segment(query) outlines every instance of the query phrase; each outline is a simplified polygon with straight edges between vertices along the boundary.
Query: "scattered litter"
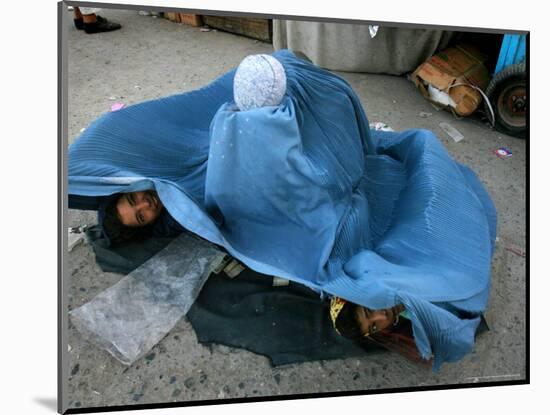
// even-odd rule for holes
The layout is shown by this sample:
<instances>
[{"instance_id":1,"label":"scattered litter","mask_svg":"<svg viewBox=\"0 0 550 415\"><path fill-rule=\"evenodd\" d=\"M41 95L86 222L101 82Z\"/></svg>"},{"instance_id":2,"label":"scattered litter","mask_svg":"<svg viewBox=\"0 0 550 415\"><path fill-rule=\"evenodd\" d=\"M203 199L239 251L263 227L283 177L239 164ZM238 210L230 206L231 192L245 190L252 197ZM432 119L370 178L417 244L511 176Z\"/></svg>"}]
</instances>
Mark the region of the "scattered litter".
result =
<instances>
[{"instance_id":1,"label":"scattered litter","mask_svg":"<svg viewBox=\"0 0 550 415\"><path fill-rule=\"evenodd\" d=\"M218 266L214 268L212 272L216 274L218 274L223 271L224 268L230 263L232 259L228 254L227 256L223 258L223 259L219 264Z\"/></svg>"},{"instance_id":2,"label":"scattered litter","mask_svg":"<svg viewBox=\"0 0 550 415\"><path fill-rule=\"evenodd\" d=\"M427 118L431 116L432 114L433 113L425 112L421 112L420 111L419 116L423 118Z\"/></svg>"},{"instance_id":3,"label":"scattered litter","mask_svg":"<svg viewBox=\"0 0 550 415\"><path fill-rule=\"evenodd\" d=\"M71 352L72 351L72 347L69 343L68 345L68 352Z\"/></svg>"},{"instance_id":4,"label":"scattered litter","mask_svg":"<svg viewBox=\"0 0 550 415\"><path fill-rule=\"evenodd\" d=\"M386 124L382 122L372 122L374 123L370 123L369 126L370 128L379 131L389 131L393 132L394 131L391 127Z\"/></svg>"},{"instance_id":5,"label":"scattered litter","mask_svg":"<svg viewBox=\"0 0 550 415\"><path fill-rule=\"evenodd\" d=\"M201 27L200 30L202 32L209 32L212 30L208 27Z\"/></svg>"},{"instance_id":6,"label":"scattered litter","mask_svg":"<svg viewBox=\"0 0 550 415\"><path fill-rule=\"evenodd\" d=\"M93 393L97 395L101 395L98 391L92 390Z\"/></svg>"},{"instance_id":7,"label":"scattered litter","mask_svg":"<svg viewBox=\"0 0 550 415\"><path fill-rule=\"evenodd\" d=\"M134 88L137 89L141 89L140 85L135 85Z\"/></svg>"},{"instance_id":8,"label":"scattered litter","mask_svg":"<svg viewBox=\"0 0 550 415\"><path fill-rule=\"evenodd\" d=\"M511 244L512 245L508 245L505 249L523 258L527 257L526 256L526 252L518 246Z\"/></svg>"},{"instance_id":9,"label":"scattered litter","mask_svg":"<svg viewBox=\"0 0 550 415\"><path fill-rule=\"evenodd\" d=\"M502 147L500 148L495 150L495 155L500 158L502 159L513 156L512 155L512 151L504 147Z\"/></svg>"},{"instance_id":10,"label":"scattered litter","mask_svg":"<svg viewBox=\"0 0 550 415\"><path fill-rule=\"evenodd\" d=\"M455 102L447 93L436 88L431 85L428 85L428 95L431 100L435 102L444 106L449 106L455 109L457 105Z\"/></svg>"},{"instance_id":11,"label":"scattered litter","mask_svg":"<svg viewBox=\"0 0 550 415\"><path fill-rule=\"evenodd\" d=\"M379 29L379 26L377 25L369 25L369 31L371 38L374 38L376 36Z\"/></svg>"},{"instance_id":12,"label":"scattered litter","mask_svg":"<svg viewBox=\"0 0 550 415\"><path fill-rule=\"evenodd\" d=\"M272 285L275 287L280 286L288 286L289 284L289 280L274 276Z\"/></svg>"},{"instance_id":13,"label":"scattered litter","mask_svg":"<svg viewBox=\"0 0 550 415\"><path fill-rule=\"evenodd\" d=\"M456 142L458 142L465 138L464 137L459 131L447 123L443 122L438 125Z\"/></svg>"},{"instance_id":14,"label":"scattered litter","mask_svg":"<svg viewBox=\"0 0 550 415\"><path fill-rule=\"evenodd\" d=\"M110 96L108 99L112 101L116 100L118 98L115 96Z\"/></svg>"},{"instance_id":15,"label":"scattered litter","mask_svg":"<svg viewBox=\"0 0 550 415\"><path fill-rule=\"evenodd\" d=\"M152 16L153 18L157 18L159 16L159 12L151 11L139 11L138 14L142 16Z\"/></svg>"},{"instance_id":16,"label":"scattered litter","mask_svg":"<svg viewBox=\"0 0 550 415\"><path fill-rule=\"evenodd\" d=\"M80 131L80 133L84 132L86 129L87 128L82 128Z\"/></svg>"},{"instance_id":17,"label":"scattered litter","mask_svg":"<svg viewBox=\"0 0 550 415\"><path fill-rule=\"evenodd\" d=\"M68 250L69 252L73 250L73 248L85 240L85 230L90 226L88 225L82 225L84 226L73 227L69 227L68 230Z\"/></svg>"},{"instance_id":18,"label":"scattered litter","mask_svg":"<svg viewBox=\"0 0 550 415\"><path fill-rule=\"evenodd\" d=\"M235 260L232 260L224 269L225 274L230 278L234 278L240 274L245 268L245 267Z\"/></svg>"},{"instance_id":19,"label":"scattered litter","mask_svg":"<svg viewBox=\"0 0 550 415\"><path fill-rule=\"evenodd\" d=\"M126 105L120 102L117 102L111 105L111 112L117 111L121 109Z\"/></svg>"},{"instance_id":20,"label":"scattered litter","mask_svg":"<svg viewBox=\"0 0 550 415\"><path fill-rule=\"evenodd\" d=\"M74 248L76 246L83 242L84 238L84 235L82 234L71 233L70 229L69 228L68 241L68 251L71 252Z\"/></svg>"}]
</instances>

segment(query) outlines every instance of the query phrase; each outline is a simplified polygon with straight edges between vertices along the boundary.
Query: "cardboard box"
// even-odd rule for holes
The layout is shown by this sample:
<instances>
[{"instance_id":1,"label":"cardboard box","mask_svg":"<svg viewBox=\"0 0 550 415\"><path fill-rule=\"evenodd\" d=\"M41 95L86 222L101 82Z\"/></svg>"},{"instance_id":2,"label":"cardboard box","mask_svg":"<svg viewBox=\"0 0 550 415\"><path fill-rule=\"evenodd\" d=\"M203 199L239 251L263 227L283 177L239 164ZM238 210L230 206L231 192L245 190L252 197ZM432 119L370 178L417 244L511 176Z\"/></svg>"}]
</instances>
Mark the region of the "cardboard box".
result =
<instances>
[{"instance_id":1,"label":"cardboard box","mask_svg":"<svg viewBox=\"0 0 550 415\"><path fill-rule=\"evenodd\" d=\"M461 116L467 116L474 112L484 98L474 87L485 90L490 80L489 72L483 63L484 57L474 47L467 45L458 45L438 53L419 66L412 74L412 80L424 96L430 101L443 106ZM451 101L446 102L441 98L445 93Z\"/></svg>"}]
</instances>

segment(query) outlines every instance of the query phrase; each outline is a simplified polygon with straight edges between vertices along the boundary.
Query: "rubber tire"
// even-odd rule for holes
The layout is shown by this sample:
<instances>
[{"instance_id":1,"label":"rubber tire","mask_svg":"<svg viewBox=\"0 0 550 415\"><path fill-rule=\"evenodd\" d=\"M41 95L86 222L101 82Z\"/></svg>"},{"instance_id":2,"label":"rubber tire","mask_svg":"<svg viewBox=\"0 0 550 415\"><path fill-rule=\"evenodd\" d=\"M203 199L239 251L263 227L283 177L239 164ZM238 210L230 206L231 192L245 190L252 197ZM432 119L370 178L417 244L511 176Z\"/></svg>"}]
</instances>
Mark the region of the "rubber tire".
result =
<instances>
[{"instance_id":1,"label":"rubber tire","mask_svg":"<svg viewBox=\"0 0 550 415\"><path fill-rule=\"evenodd\" d=\"M522 127L519 127L511 125L504 120L499 113L497 104L499 96L504 90L509 83L516 82L526 82L526 69L525 62L510 65L495 75L492 79L486 91L495 115L495 128L500 132L520 138L525 138L526 134L526 125ZM486 102L485 103L485 112L489 117L490 111Z\"/></svg>"}]
</instances>

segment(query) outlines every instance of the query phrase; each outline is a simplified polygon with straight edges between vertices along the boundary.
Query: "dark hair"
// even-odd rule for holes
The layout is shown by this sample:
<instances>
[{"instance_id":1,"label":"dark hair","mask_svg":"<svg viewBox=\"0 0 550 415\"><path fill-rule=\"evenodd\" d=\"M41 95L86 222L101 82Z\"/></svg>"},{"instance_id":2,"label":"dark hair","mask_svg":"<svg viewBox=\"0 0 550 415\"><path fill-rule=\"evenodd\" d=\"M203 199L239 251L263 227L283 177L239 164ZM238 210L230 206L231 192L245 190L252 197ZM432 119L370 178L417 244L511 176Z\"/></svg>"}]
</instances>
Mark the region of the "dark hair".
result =
<instances>
[{"instance_id":1,"label":"dark hair","mask_svg":"<svg viewBox=\"0 0 550 415\"><path fill-rule=\"evenodd\" d=\"M344 337L355 340L360 340L363 336L360 327L357 321L356 309L357 305L347 301L338 315L335 322L335 326L339 333Z\"/></svg>"},{"instance_id":2,"label":"dark hair","mask_svg":"<svg viewBox=\"0 0 550 415\"><path fill-rule=\"evenodd\" d=\"M153 226L150 224L144 226L134 227L124 225L120 220L118 216L116 207L118 200L123 195L119 193L118 197L113 198L106 207L103 219L101 225L105 234L112 244L118 244L129 241L139 241L146 238L152 234Z\"/></svg>"}]
</instances>

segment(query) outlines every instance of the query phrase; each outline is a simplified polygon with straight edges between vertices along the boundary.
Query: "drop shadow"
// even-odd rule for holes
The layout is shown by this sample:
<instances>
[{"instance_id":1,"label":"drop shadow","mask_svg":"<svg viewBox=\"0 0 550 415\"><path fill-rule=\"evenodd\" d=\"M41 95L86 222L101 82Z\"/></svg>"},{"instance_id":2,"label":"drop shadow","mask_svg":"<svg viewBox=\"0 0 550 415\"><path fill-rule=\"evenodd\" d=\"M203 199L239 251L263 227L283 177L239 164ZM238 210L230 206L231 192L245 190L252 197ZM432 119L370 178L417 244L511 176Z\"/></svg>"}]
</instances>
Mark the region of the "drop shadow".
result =
<instances>
[{"instance_id":1,"label":"drop shadow","mask_svg":"<svg viewBox=\"0 0 550 415\"><path fill-rule=\"evenodd\" d=\"M54 412L57 412L57 399L55 398L35 398L34 401L50 410Z\"/></svg>"}]
</instances>

